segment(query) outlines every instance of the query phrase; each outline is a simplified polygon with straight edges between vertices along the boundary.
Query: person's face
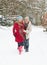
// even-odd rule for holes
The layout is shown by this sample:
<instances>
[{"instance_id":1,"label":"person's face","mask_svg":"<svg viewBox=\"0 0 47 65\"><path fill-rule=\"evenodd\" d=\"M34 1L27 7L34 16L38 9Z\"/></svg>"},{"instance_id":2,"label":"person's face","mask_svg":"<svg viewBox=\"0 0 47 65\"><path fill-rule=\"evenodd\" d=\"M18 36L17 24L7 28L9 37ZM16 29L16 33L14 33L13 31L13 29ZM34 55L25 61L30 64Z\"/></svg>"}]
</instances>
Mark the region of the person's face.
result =
<instances>
[{"instance_id":1,"label":"person's face","mask_svg":"<svg viewBox=\"0 0 47 65\"><path fill-rule=\"evenodd\" d=\"M22 19L19 19L19 22L22 22Z\"/></svg>"},{"instance_id":2,"label":"person's face","mask_svg":"<svg viewBox=\"0 0 47 65\"><path fill-rule=\"evenodd\" d=\"M29 18L27 18L29 17L25 18L25 23L28 23L29 22Z\"/></svg>"}]
</instances>

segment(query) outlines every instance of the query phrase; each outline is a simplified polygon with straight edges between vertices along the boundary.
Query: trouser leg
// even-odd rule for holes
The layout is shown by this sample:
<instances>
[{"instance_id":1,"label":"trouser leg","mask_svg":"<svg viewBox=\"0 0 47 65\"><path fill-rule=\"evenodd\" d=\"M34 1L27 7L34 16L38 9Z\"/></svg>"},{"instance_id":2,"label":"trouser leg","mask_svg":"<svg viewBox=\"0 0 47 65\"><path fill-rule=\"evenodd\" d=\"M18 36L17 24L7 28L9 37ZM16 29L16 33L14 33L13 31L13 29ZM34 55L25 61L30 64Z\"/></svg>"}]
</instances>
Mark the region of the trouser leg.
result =
<instances>
[{"instance_id":1,"label":"trouser leg","mask_svg":"<svg viewBox=\"0 0 47 65\"><path fill-rule=\"evenodd\" d=\"M23 41L22 43L18 43L18 49L20 55L23 49Z\"/></svg>"},{"instance_id":2,"label":"trouser leg","mask_svg":"<svg viewBox=\"0 0 47 65\"><path fill-rule=\"evenodd\" d=\"M30 51L29 50L29 40L28 38L25 42L24 47L26 52Z\"/></svg>"}]
</instances>

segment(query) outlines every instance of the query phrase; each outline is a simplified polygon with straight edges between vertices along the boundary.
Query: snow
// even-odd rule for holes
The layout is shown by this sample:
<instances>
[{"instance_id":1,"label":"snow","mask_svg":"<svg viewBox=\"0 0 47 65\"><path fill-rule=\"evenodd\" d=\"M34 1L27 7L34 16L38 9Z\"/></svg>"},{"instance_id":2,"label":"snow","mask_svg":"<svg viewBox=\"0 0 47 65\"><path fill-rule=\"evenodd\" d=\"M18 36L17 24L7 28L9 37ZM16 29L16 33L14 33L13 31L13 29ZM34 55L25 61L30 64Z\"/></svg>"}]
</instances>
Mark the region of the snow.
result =
<instances>
[{"instance_id":1,"label":"snow","mask_svg":"<svg viewBox=\"0 0 47 65\"><path fill-rule=\"evenodd\" d=\"M16 43L12 32L12 27L4 27L0 26L0 65L47 65L47 32L43 32L43 28L41 27L32 26L32 32L30 34L30 46L29 51L27 54L24 50L23 52L20 56L18 53L17 48L17 41Z\"/></svg>"}]
</instances>

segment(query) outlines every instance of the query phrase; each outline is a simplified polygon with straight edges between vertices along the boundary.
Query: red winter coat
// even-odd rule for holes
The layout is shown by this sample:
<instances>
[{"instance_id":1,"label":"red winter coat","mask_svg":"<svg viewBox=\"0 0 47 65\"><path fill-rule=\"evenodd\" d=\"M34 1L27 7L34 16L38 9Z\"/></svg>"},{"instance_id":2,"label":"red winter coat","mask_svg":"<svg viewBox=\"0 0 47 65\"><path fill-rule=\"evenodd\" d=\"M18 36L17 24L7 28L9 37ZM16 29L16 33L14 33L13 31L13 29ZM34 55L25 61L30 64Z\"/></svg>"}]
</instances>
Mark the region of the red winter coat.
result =
<instances>
[{"instance_id":1,"label":"red winter coat","mask_svg":"<svg viewBox=\"0 0 47 65\"><path fill-rule=\"evenodd\" d=\"M19 43L24 42L25 38L24 39L25 32L23 32L24 27L23 23L21 27L18 23L14 23L13 30L13 34L15 37L15 41L17 41Z\"/></svg>"}]
</instances>

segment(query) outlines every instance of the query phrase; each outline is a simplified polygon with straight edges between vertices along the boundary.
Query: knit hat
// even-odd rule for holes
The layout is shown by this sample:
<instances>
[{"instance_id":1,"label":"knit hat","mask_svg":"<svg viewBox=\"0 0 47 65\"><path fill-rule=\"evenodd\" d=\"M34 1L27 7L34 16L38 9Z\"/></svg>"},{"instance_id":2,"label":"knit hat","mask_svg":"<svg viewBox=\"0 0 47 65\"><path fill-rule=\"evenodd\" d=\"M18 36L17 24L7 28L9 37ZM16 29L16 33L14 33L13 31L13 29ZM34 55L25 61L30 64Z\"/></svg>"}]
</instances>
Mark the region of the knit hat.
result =
<instances>
[{"instance_id":1,"label":"knit hat","mask_svg":"<svg viewBox=\"0 0 47 65\"><path fill-rule=\"evenodd\" d=\"M17 18L17 20L22 19L24 18L21 16L17 16L16 20Z\"/></svg>"}]
</instances>

